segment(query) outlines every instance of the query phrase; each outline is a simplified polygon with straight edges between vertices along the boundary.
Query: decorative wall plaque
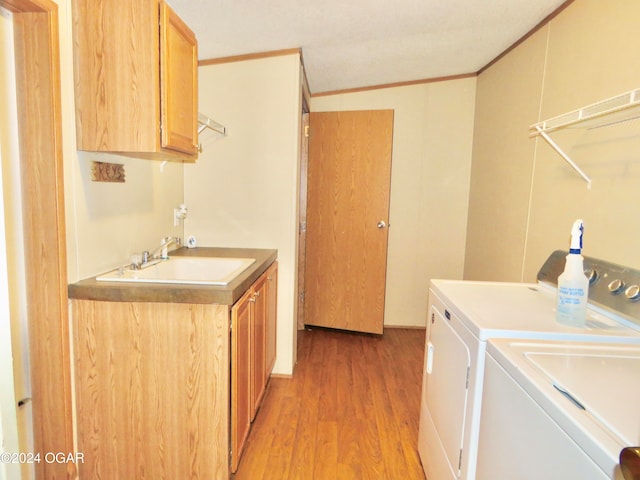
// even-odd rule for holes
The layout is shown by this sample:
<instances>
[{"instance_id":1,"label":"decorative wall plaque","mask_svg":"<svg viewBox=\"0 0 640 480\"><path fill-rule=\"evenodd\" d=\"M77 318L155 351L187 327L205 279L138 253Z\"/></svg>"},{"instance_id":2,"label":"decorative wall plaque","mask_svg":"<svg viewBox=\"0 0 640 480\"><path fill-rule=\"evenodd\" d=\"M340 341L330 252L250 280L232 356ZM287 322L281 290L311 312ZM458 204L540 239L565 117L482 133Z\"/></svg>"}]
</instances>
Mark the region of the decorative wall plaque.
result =
<instances>
[{"instance_id":1,"label":"decorative wall plaque","mask_svg":"<svg viewBox=\"0 0 640 480\"><path fill-rule=\"evenodd\" d=\"M92 161L92 181L101 182L108 182L125 183L125 174L124 165L104 162Z\"/></svg>"}]
</instances>

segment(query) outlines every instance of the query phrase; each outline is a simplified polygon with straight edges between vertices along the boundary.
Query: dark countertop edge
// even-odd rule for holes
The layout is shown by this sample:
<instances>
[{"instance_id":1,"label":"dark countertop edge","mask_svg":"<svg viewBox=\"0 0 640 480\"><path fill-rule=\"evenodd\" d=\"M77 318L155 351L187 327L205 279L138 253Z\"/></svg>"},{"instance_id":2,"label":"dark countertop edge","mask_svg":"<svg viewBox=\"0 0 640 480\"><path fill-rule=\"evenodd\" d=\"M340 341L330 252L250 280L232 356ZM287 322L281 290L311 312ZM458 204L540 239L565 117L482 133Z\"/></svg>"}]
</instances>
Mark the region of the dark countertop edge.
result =
<instances>
[{"instance_id":1,"label":"dark countertop edge","mask_svg":"<svg viewBox=\"0 0 640 480\"><path fill-rule=\"evenodd\" d=\"M199 247L191 249L183 247L174 251L170 252L170 256L215 257L232 257L255 258L256 262L248 268L226 286L138 283L113 282L97 281L95 277L84 279L72 284L68 285L68 295L70 299L119 302L147 302L233 305L267 269L277 258L277 250L271 249L236 248L214 247Z\"/></svg>"}]
</instances>

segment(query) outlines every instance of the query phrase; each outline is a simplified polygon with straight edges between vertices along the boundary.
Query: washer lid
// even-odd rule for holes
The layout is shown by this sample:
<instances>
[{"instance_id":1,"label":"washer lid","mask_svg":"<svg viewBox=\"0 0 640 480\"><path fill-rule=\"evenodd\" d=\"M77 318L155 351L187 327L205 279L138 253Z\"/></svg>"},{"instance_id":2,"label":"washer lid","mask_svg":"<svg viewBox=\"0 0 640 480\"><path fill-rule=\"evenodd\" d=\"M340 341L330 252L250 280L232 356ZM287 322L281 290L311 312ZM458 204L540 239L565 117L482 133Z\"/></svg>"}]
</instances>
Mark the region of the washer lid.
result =
<instances>
[{"instance_id":1,"label":"washer lid","mask_svg":"<svg viewBox=\"0 0 640 480\"><path fill-rule=\"evenodd\" d=\"M572 342L496 339L488 342L487 351L550 417L606 472L613 472L617 464L620 451L626 446L640 444L640 374L640 345L602 344Z\"/></svg>"},{"instance_id":2,"label":"washer lid","mask_svg":"<svg viewBox=\"0 0 640 480\"><path fill-rule=\"evenodd\" d=\"M562 389L583 406L587 413L593 416L604 428L620 438L622 443L628 445L640 445L640 350L632 352L626 351L586 351L582 349L574 352L528 352L524 356L546 375L556 387Z\"/></svg>"}]
</instances>

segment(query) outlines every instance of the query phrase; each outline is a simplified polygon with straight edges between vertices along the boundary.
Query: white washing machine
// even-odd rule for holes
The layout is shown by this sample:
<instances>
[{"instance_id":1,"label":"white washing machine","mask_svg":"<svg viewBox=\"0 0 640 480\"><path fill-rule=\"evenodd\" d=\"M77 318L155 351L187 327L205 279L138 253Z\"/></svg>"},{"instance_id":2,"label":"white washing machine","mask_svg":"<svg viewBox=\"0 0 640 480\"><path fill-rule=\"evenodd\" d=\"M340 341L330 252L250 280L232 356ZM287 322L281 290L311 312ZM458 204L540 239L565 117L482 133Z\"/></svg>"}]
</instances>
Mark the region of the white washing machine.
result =
<instances>
[{"instance_id":1,"label":"white washing machine","mask_svg":"<svg viewBox=\"0 0 640 480\"><path fill-rule=\"evenodd\" d=\"M640 279L640 273L607 262L585 257L585 266L591 281L589 294L590 300L586 328L577 328L558 324L555 320L555 288L558 275L563 271L567 252L556 251L547 260L538 274L538 282L533 284L442 280L432 280L430 290L418 446L421 460L428 480L475 479L487 340L495 338L553 340L605 343L640 344L640 303L636 302L638 293L627 286Z\"/></svg>"},{"instance_id":2,"label":"white washing machine","mask_svg":"<svg viewBox=\"0 0 640 480\"><path fill-rule=\"evenodd\" d=\"M640 444L640 345L495 339L488 342L483 393L476 480L516 479L523 480L552 480L583 479L594 480L623 479L619 464L620 453L624 447Z\"/></svg>"}]
</instances>

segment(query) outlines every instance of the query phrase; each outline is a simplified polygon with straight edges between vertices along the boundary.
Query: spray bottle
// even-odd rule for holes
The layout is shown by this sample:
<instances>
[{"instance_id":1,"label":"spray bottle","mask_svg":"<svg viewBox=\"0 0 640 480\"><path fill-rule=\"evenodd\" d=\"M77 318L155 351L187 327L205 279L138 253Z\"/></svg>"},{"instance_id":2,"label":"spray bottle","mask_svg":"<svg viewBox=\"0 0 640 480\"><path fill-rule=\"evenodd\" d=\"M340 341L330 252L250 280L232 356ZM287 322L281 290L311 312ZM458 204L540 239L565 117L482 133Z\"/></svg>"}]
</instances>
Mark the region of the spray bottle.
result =
<instances>
[{"instance_id":1,"label":"spray bottle","mask_svg":"<svg viewBox=\"0 0 640 480\"><path fill-rule=\"evenodd\" d=\"M571 233L571 241L569 253L566 257L565 270L558 278L557 301L556 320L560 323L576 327L584 327L586 322L586 314L588 299L588 293L589 281L584 272L583 257L581 254L582 244L582 240L584 228L582 219L579 219L574 222Z\"/></svg>"}]
</instances>

